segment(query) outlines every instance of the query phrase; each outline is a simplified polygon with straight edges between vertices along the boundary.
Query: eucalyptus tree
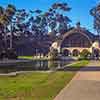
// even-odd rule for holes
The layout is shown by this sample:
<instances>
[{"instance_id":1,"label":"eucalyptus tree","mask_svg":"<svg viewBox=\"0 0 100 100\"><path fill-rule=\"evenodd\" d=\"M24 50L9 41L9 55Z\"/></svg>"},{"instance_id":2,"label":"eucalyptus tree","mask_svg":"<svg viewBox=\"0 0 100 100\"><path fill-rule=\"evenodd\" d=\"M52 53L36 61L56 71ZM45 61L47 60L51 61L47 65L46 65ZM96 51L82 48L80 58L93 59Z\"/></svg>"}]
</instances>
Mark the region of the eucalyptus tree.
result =
<instances>
[{"instance_id":1,"label":"eucalyptus tree","mask_svg":"<svg viewBox=\"0 0 100 100\"><path fill-rule=\"evenodd\" d=\"M98 37L99 47L100 45L100 3L94 7L90 10L90 14L94 17L94 28L97 32L98 33ZM100 51L98 49L94 48L93 49L93 56L97 58L95 59L98 59L100 55Z\"/></svg>"},{"instance_id":2,"label":"eucalyptus tree","mask_svg":"<svg viewBox=\"0 0 100 100\"><path fill-rule=\"evenodd\" d=\"M100 34L100 3L94 7L90 10L90 14L94 17L94 28L97 32L99 36Z\"/></svg>"},{"instance_id":3,"label":"eucalyptus tree","mask_svg":"<svg viewBox=\"0 0 100 100\"><path fill-rule=\"evenodd\" d=\"M54 3L50 8L48 11L48 12L45 13L45 15L47 19L48 26L50 27L51 32L53 32L54 34L61 33L59 34L65 33L68 29L68 25L71 20L66 16L65 12L69 12L71 9L68 5L67 3L63 3L57 2L59 3Z\"/></svg>"},{"instance_id":4,"label":"eucalyptus tree","mask_svg":"<svg viewBox=\"0 0 100 100\"><path fill-rule=\"evenodd\" d=\"M25 9L19 10L17 10L15 15L16 23L15 28L16 30L20 30L23 33L25 33L26 29L27 29L35 36L39 39L39 38L43 38L44 35L48 35L46 34L50 31L55 34L58 33L63 33L67 31L69 22L71 21L65 14L65 12L72 10L71 9L68 5L67 3L54 3L48 10L47 12L43 12L42 10L38 9L29 11L31 12L26 13Z\"/></svg>"},{"instance_id":5,"label":"eucalyptus tree","mask_svg":"<svg viewBox=\"0 0 100 100\"><path fill-rule=\"evenodd\" d=\"M28 15L29 17L28 11L27 13L25 9L19 9L17 10L16 11L15 15L14 15L12 20L13 26L13 30L17 37L18 36L22 36L26 35L26 31L28 30L29 25L27 19L28 21Z\"/></svg>"},{"instance_id":6,"label":"eucalyptus tree","mask_svg":"<svg viewBox=\"0 0 100 100\"><path fill-rule=\"evenodd\" d=\"M31 25L31 27L30 27L33 34L39 38L41 37L43 28L42 25L43 25L42 21L43 17L41 13L42 13L42 11L38 9L35 10L31 11L30 12L30 16L29 21ZM44 28L45 28L45 27L44 26Z\"/></svg>"},{"instance_id":7,"label":"eucalyptus tree","mask_svg":"<svg viewBox=\"0 0 100 100\"><path fill-rule=\"evenodd\" d=\"M66 16L65 12L69 12L71 9L68 5L67 3L61 3L57 2L59 3L55 3L47 10L49 11L44 12L39 9L35 10L31 10L30 13L32 14L30 14L31 16L29 20L29 21L31 24L31 29L34 35L35 34L38 36L47 34L49 32L54 33L52 34L56 35L56 33L63 33L67 31L68 29L68 25L71 20Z\"/></svg>"},{"instance_id":8,"label":"eucalyptus tree","mask_svg":"<svg viewBox=\"0 0 100 100\"><path fill-rule=\"evenodd\" d=\"M41 52L45 51L43 50L44 46L46 46L44 42L44 38L48 32L47 27L46 17L44 15L42 10L38 9L34 10L33 11L31 10L30 12L30 16L29 21L31 26L30 29L32 33L35 38L34 44L37 44L35 45L35 49L36 55L38 51L41 55Z\"/></svg>"},{"instance_id":9,"label":"eucalyptus tree","mask_svg":"<svg viewBox=\"0 0 100 100\"><path fill-rule=\"evenodd\" d=\"M12 29L14 37L17 37L17 41L15 39L16 44L17 42L21 43L21 42L26 43L25 40L28 40L29 43L30 39L30 38L36 42L35 44L37 44L34 46L39 46L37 47L41 46L41 42L40 42L43 37L44 32L43 30L45 29L43 21L43 16L41 15L42 11L38 9L32 11L32 10L29 12L24 9L17 9L15 13L15 14L12 19L12 25L13 23L12 28ZM32 35L31 36L31 37L28 36Z\"/></svg>"},{"instance_id":10,"label":"eucalyptus tree","mask_svg":"<svg viewBox=\"0 0 100 100\"><path fill-rule=\"evenodd\" d=\"M35 37L36 41L37 47L44 48L40 46L46 46L48 45L42 42L44 41L42 41L45 36L48 35L49 32L52 33L52 34L54 38L54 39L60 35L64 33L68 30L68 25L71 20L66 16L65 12L67 12L71 10L71 9L68 5L67 3L55 3L47 10L49 11L44 12L39 9L33 10L30 11L30 15L29 22L31 27L30 28L31 31Z\"/></svg>"},{"instance_id":11,"label":"eucalyptus tree","mask_svg":"<svg viewBox=\"0 0 100 100\"><path fill-rule=\"evenodd\" d=\"M0 35L1 33L3 37L4 35L5 47L7 44L7 33L10 32L10 48L14 47L12 45L14 40L13 39L14 36L20 37L20 41L24 36L28 37L30 33L31 34L35 37L35 42L37 45L37 47L43 48L42 46L46 46L46 47L48 46L44 43L43 42L44 37L51 31L55 37L59 35L57 33L63 34L64 33L68 30L68 25L71 20L66 16L65 12L69 12L71 9L68 5L67 3L61 3L57 2L59 3L54 3L48 10L47 12L44 12L41 10L40 9L32 10L29 12L24 9L16 9L15 6L11 5L8 5L6 8L0 7ZM41 44L42 42L42 45Z\"/></svg>"}]
</instances>

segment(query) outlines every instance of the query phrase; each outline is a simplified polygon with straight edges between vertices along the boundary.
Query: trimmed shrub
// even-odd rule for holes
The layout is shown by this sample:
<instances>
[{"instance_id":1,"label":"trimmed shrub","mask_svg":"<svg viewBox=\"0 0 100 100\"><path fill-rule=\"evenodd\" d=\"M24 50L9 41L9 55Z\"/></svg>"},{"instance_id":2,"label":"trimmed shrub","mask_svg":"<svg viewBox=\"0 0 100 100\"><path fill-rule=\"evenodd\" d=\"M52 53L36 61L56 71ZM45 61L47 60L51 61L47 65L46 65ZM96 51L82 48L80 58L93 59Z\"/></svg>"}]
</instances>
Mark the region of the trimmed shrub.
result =
<instances>
[{"instance_id":1,"label":"trimmed shrub","mask_svg":"<svg viewBox=\"0 0 100 100\"><path fill-rule=\"evenodd\" d=\"M89 59L89 57L91 54L88 50L84 49L80 54L79 60L82 60Z\"/></svg>"},{"instance_id":2,"label":"trimmed shrub","mask_svg":"<svg viewBox=\"0 0 100 100\"><path fill-rule=\"evenodd\" d=\"M0 58L1 60L7 58L9 57L7 57L7 53L4 49L0 54Z\"/></svg>"},{"instance_id":3,"label":"trimmed shrub","mask_svg":"<svg viewBox=\"0 0 100 100\"><path fill-rule=\"evenodd\" d=\"M7 55L8 59L17 59L17 55L15 50L13 49L8 49L7 51Z\"/></svg>"}]
</instances>

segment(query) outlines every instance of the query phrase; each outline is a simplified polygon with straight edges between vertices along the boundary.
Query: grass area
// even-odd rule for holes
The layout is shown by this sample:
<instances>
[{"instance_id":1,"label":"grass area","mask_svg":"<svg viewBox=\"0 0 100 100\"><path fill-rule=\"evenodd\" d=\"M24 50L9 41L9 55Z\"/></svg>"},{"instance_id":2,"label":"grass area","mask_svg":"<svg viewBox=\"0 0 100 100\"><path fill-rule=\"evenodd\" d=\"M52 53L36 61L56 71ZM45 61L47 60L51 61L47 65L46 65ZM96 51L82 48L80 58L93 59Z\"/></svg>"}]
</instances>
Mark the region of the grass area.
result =
<instances>
[{"instance_id":1,"label":"grass area","mask_svg":"<svg viewBox=\"0 0 100 100\"><path fill-rule=\"evenodd\" d=\"M70 65L71 68L80 68L85 66L90 62L87 60L81 60L83 61L78 61L78 62Z\"/></svg>"},{"instance_id":2,"label":"grass area","mask_svg":"<svg viewBox=\"0 0 100 100\"><path fill-rule=\"evenodd\" d=\"M45 56L46 57L42 57L40 58L41 57L37 57L35 56L36 57L31 56L20 56L17 58L23 59L36 60L49 60L49 58Z\"/></svg>"},{"instance_id":3,"label":"grass area","mask_svg":"<svg viewBox=\"0 0 100 100\"><path fill-rule=\"evenodd\" d=\"M52 72L48 73L38 72L35 72L31 73L21 74L15 77L0 77L0 100L53 100L54 97L59 93L62 88L64 88L65 85L69 83L70 79L71 80L75 73L69 72Z\"/></svg>"},{"instance_id":4,"label":"grass area","mask_svg":"<svg viewBox=\"0 0 100 100\"><path fill-rule=\"evenodd\" d=\"M33 59L33 56L20 56L17 58L24 59Z\"/></svg>"},{"instance_id":5,"label":"grass area","mask_svg":"<svg viewBox=\"0 0 100 100\"><path fill-rule=\"evenodd\" d=\"M65 66L65 69L68 71L79 71L80 69L81 68L86 66L89 62L88 60L80 60L82 61L78 61L76 62Z\"/></svg>"},{"instance_id":6,"label":"grass area","mask_svg":"<svg viewBox=\"0 0 100 100\"><path fill-rule=\"evenodd\" d=\"M60 71L61 72L56 71L58 72L36 72L20 74L16 76L11 76L13 77L9 76L10 77L4 76L0 76L0 100L53 100L53 99L61 90L62 89L66 86L76 73L77 72L70 72L66 71L68 72ZM80 61L76 63L71 65L71 67L75 67L80 68L80 66L84 66L89 63L88 62L88 61L83 60L85 61Z\"/></svg>"}]
</instances>

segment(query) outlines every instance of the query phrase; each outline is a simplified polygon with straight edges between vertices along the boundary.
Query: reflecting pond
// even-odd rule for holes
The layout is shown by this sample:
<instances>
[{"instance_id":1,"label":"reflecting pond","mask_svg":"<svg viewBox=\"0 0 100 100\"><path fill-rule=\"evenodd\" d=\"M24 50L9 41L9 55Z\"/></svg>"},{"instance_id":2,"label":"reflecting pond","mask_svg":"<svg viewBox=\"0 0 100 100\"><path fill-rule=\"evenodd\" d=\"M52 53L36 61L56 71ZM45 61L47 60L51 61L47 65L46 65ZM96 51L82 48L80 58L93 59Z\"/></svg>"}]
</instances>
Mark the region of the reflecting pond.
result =
<instances>
[{"instance_id":1,"label":"reflecting pond","mask_svg":"<svg viewBox=\"0 0 100 100\"><path fill-rule=\"evenodd\" d=\"M9 61L0 61L0 73L5 73L19 71L25 71L40 70L46 70L53 69L58 67L62 67L72 62L71 60L55 60L57 61L49 60L50 61L46 60L34 60L36 61L30 60L11 60Z\"/></svg>"}]
</instances>

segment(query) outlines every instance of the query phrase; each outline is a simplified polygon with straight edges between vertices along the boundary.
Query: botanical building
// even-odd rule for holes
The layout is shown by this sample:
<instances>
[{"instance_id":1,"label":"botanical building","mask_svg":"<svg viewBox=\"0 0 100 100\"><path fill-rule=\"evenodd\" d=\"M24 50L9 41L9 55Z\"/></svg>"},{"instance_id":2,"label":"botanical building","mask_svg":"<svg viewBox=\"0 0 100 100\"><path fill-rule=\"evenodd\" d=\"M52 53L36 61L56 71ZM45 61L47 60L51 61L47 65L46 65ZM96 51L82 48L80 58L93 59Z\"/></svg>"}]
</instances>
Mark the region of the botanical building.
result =
<instances>
[{"instance_id":1,"label":"botanical building","mask_svg":"<svg viewBox=\"0 0 100 100\"><path fill-rule=\"evenodd\" d=\"M99 49L99 47L98 36L95 35L90 32L84 28L80 27L79 23L77 26L64 34L62 40L56 42L53 44L57 44L57 48L60 53L61 51L64 55L68 56L72 56L70 55L74 56L78 56L80 52L84 51L82 50L87 50L91 53L93 54L95 52L99 54L100 47Z\"/></svg>"}]
</instances>

